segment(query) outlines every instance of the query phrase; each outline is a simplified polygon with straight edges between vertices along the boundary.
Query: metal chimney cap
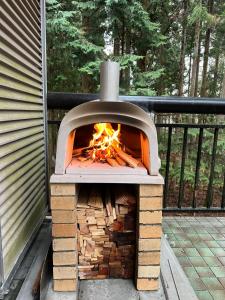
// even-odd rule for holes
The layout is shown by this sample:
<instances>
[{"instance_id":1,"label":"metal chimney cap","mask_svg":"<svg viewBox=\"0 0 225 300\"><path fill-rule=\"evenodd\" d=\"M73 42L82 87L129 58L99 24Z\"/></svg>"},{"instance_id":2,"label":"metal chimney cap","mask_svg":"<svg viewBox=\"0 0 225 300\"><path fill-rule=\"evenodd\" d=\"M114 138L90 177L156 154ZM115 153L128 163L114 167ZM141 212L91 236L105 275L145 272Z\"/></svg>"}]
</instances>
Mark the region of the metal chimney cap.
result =
<instances>
[{"instance_id":1,"label":"metal chimney cap","mask_svg":"<svg viewBox=\"0 0 225 300\"><path fill-rule=\"evenodd\" d=\"M119 63L111 61L112 60L108 60L104 62L103 62L100 67L100 100L103 101L118 101L119 93L119 83L120 71L120 67Z\"/></svg>"}]
</instances>

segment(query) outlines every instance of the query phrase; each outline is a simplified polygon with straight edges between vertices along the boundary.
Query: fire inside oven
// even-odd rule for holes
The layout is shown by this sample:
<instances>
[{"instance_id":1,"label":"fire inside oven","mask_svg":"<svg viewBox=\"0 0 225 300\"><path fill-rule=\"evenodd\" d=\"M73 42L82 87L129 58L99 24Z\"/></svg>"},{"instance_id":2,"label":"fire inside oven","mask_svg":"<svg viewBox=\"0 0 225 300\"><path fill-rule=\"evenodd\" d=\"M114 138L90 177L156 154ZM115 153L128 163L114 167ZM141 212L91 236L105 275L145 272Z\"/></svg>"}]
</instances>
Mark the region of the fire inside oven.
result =
<instances>
[{"instance_id":1,"label":"fire inside oven","mask_svg":"<svg viewBox=\"0 0 225 300\"><path fill-rule=\"evenodd\" d=\"M136 128L127 125L115 123L94 123L96 124L87 125L76 129L74 141L72 160L70 164L67 168L67 173L85 172L88 171L100 172L126 174L147 175L147 170L145 166L145 159L144 150L146 147L147 140L143 132Z\"/></svg>"}]
</instances>

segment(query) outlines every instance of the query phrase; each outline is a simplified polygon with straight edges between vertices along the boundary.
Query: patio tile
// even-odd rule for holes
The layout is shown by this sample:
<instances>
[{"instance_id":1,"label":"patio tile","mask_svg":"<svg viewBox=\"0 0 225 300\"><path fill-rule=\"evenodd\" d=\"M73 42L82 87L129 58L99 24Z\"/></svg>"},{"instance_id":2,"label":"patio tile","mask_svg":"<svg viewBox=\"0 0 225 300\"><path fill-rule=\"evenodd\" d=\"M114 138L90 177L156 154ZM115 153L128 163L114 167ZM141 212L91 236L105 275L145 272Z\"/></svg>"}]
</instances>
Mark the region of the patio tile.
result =
<instances>
[{"instance_id":1,"label":"patio tile","mask_svg":"<svg viewBox=\"0 0 225 300\"><path fill-rule=\"evenodd\" d=\"M188 239L193 242L195 241L199 241L200 239L199 235L197 233L195 234L187 233L187 238L185 239Z\"/></svg>"},{"instance_id":2,"label":"patio tile","mask_svg":"<svg viewBox=\"0 0 225 300\"><path fill-rule=\"evenodd\" d=\"M176 238L174 234L172 233L168 233L166 234L169 240L172 240L176 241Z\"/></svg>"},{"instance_id":3,"label":"patio tile","mask_svg":"<svg viewBox=\"0 0 225 300\"><path fill-rule=\"evenodd\" d=\"M225 238L223 234L213 233L211 234L214 239L214 240L219 241L225 241Z\"/></svg>"},{"instance_id":4,"label":"patio tile","mask_svg":"<svg viewBox=\"0 0 225 300\"><path fill-rule=\"evenodd\" d=\"M211 290L209 291L211 295L212 295L214 300L221 300L225 299L225 290L213 290L211 291Z\"/></svg>"},{"instance_id":5,"label":"patio tile","mask_svg":"<svg viewBox=\"0 0 225 300\"><path fill-rule=\"evenodd\" d=\"M189 280L192 286L195 291L202 291L207 289L201 278L189 278Z\"/></svg>"},{"instance_id":6,"label":"patio tile","mask_svg":"<svg viewBox=\"0 0 225 300\"><path fill-rule=\"evenodd\" d=\"M207 232L211 234L212 233L218 233L219 232L217 228L213 227L207 227L209 228L206 227Z\"/></svg>"},{"instance_id":7,"label":"patio tile","mask_svg":"<svg viewBox=\"0 0 225 300\"><path fill-rule=\"evenodd\" d=\"M225 229L223 224L223 227L219 227L215 229L220 233L225 234Z\"/></svg>"},{"instance_id":8,"label":"patio tile","mask_svg":"<svg viewBox=\"0 0 225 300\"><path fill-rule=\"evenodd\" d=\"M163 232L166 233L172 233L172 230L168 227L163 227Z\"/></svg>"},{"instance_id":9,"label":"patio tile","mask_svg":"<svg viewBox=\"0 0 225 300\"><path fill-rule=\"evenodd\" d=\"M223 290L223 286L222 285L217 278L213 277L202 277L202 280L206 287L210 290Z\"/></svg>"},{"instance_id":10,"label":"patio tile","mask_svg":"<svg viewBox=\"0 0 225 300\"><path fill-rule=\"evenodd\" d=\"M199 248L207 248L207 246L206 241L202 241L200 240L198 241L194 241L193 243L194 247Z\"/></svg>"},{"instance_id":11,"label":"patio tile","mask_svg":"<svg viewBox=\"0 0 225 300\"><path fill-rule=\"evenodd\" d=\"M220 257L222 258L223 261L224 259L224 264L225 264L225 250L222 248L211 248L209 249L213 252L215 256ZM223 256L224 258L223 260ZM220 258L219 259L220 261Z\"/></svg>"},{"instance_id":12,"label":"patio tile","mask_svg":"<svg viewBox=\"0 0 225 300\"><path fill-rule=\"evenodd\" d=\"M199 278L199 276L194 267L184 267L184 269L183 267L184 271L188 278Z\"/></svg>"},{"instance_id":13,"label":"patio tile","mask_svg":"<svg viewBox=\"0 0 225 300\"><path fill-rule=\"evenodd\" d=\"M223 266L219 266L221 267L211 267L211 269L217 278L221 277L221 278L225 277L225 267Z\"/></svg>"},{"instance_id":14,"label":"patio tile","mask_svg":"<svg viewBox=\"0 0 225 300\"><path fill-rule=\"evenodd\" d=\"M225 256L218 256L218 258L222 265L225 266Z\"/></svg>"},{"instance_id":15,"label":"patio tile","mask_svg":"<svg viewBox=\"0 0 225 300\"><path fill-rule=\"evenodd\" d=\"M179 262L181 263L179 264L183 267L191 267L192 265L190 261L187 257L184 257L180 256L182 257L177 257Z\"/></svg>"},{"instance_id":16,"label":"patio tile","mask_svg":"<svg viewBox=\"0 0 225 300\"><path fill-rule=\"evenodd\" d=\"M173 250L175 254L177 257L182 256L186 256L186 255L183 248L173 248Z\"/></svg>"},{"instance_id":17,"label":"patio tile","mask_svg":"<svg viewBox=\"0 0 225 300\"><path fill-rule=\"evenodd\" d=\"M172 248L179 248L180 246L180 242L178 241L174 241L168 240L169 243Z\"/></svg>"},{"instance_id":18,"label":"patio tile","mask_svg":"<svg viewBox=\"0 0 225 300\"><path fill-rule=\"evenodd\" d=\"M189 259L191 263L194 267L203 267L207 266L206 262L199 256L200 257L189 257Z\"/></svg>"},{"instance_id":19,"label":"patio tile","mask_svg":"<svg viewBox=\"0 0 225 300\"><path fill-rule=\"evenodd\" d=\"M220 248L221 246L214 240L210 240L212 241L206 241L204 242L208 245L207 246L211 248L211 247L214 248Z\"/></svg>"},{"instance_id":20,"label":"patio tile","mask_svg":"<svg viewBox=\"0 0 225 300\"><path fill-rule=\"evenodd\" d=\"M212 240L212 236L209 234L198 234L201 240L205 241L209 240L207 241Z\"/></svg>"},{"instance_id":21,"label":"patio tile","mask_svg":"<svg viewBox=\"0 0 225 300\"><path fill-rule=\"evenodd\" d=\"M178 241L181 240L186 240L187 239L187 235L184 233L176 233L175 236Z\"/></svg>"},{"instance_id":22,"label":"patio tile","mask_svg":"<svg viewBox=\"0 0 225 300\"><path fill-rule=\"evenodd\" d=\"M192 248L193 247L193 243L192 245L191 241L187 241L189 240L185 241L179 241L179 242L180 247L186 248L187 247Z\"/></svg>"},{"instance_id":23,"label":"patio tile","mask_svg":"<svg viewBox=\"0 0 225 300\"><path fill-rule=\"evenodd\" d=\"M205 257L214 256L213 252L208 248L199 248L198 251L202 257Z\"/></svg>"},{"instance_id":24,"label":"patio tile","mask_svg":"<svg viewBox=\"0 0 225 300\"><path fill-rule=\"evenodd\" d=\"M199 300L213 300L213 299L209 292L207 291L196 291L196 294Z\"/></svg>"},{"instance_id":25,"label":"patio tile","mask_svg":"<svg viewBox=\"0 0 225 300\"><path fill-rule=\"evenodd\" d=\"M206 262L209 267L214 267L221 266L221 264L219 260L214 256L215 257L205 257L203 258L205 262Z\"/></svg>"},{"instance_id":26,"label":"patio tile","mask_svg":"<svg viewBox=\"0 0 225 300\"><path fill-rule=\"evenodd\" d=\"M225 289L225 278L218 278L218 279Z\"/></svg>"},{"instance_id":27,"label":"patio tile","mask_svg":"<svg viewBox=\"0 0 225 300\"><path fill-rule=\"evenodd\" d=\"M195 268L197 272L200 277L209 277L214 276L214 275L210 268L208 267L197 267Z\"/></svg>"},{"instance_id":28,"label":"patio tile","mask_svg":"<svg viewBox=\"0 0 225 300\"><path fill-rule=\"evenodd\" d=\"M195 249L197 248L185 248L184 250L185 252L188 257L195 257L200 256L199 252Z\"/></svg>"},{"instance_id":29,"label":"patio tile","mask_svg":"<svg viewBox=\"0 0 225 300\"><path fill-rule=\"evenodd\" d=\"M225 248L225 237L223 241L218 241L218 243L221 247Z\"/></svg>"},{"instance_id":30,"label":"patio tile","mask_svg":"<svg viewBox=\"0 0 225 300\"><path fill-rule=\"evenodd\" d=\"M180 233L184 233L183 229L179 227L175 227L177 228L171 228L171 231L175 234Z\"/></svg>"}]
</instances>

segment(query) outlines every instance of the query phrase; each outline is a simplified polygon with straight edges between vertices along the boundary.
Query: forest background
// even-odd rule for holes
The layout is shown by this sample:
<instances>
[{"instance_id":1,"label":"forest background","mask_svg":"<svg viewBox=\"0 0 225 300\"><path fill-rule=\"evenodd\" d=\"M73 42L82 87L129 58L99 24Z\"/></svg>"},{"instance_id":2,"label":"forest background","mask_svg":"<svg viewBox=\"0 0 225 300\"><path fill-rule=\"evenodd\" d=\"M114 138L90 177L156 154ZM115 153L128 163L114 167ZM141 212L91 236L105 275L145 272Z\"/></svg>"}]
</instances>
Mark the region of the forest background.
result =
<instances>
[{"instance_id":1,"label":"forest background","mask_svg":"<svg viewBox=\"0 0 225 300\"><path fill-rule=\"evenodd\" d=\"M76 1L68 0L47 0L47 63L48 91L61 92L88 93L96 93L99 89L99 64L108 57L119 62L121 67L120 82L120 94L132 95L159 96L165 95L199 97L220 97L225 98L225 0L219 0L93 0L89 1L81 0ZM178 128L173 130L170 175L170 185L171 205L175 204L177 197L181 163L180 153L182 148L183 136L183 130ZM196 152L192 150L197 144L199 133L198 129L193 128L188 130L187 153L184 178L186 195L185 206L190 206L195 174ZM213 130L207 129L204 134L198 196L199 205L206 206L205 199L209 177L209 162L211 158L213 139ZM218 206L219 200L222 194L223 180L225 172L224 165L225 133L221 130L218 138L215 168L214 191L214 206ZM224 118L204 115L182 115L175 114L156 116L156 122L164 122L215 123L224 122ZM167 145L167 129L161 128L158 133L159 137L160 155L162 159L162 173L165 173L165 161ZM51 118L61 119L64 113L57 112L57 116L52 114Z\"/></svg>"}]
</instances>

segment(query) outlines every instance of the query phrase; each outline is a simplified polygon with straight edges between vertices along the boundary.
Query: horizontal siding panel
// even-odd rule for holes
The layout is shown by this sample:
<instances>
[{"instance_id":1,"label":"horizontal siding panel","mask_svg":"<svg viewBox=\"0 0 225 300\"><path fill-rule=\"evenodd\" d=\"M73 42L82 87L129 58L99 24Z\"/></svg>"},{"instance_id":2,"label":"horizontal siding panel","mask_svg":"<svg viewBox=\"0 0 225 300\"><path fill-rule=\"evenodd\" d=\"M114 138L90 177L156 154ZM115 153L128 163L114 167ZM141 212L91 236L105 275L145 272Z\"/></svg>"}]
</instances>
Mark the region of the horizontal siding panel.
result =
<instances>
[{"instance_id":1,"label":"horizontal siding panel","mask_svg":"<svg viewBox=\"0 0 225 300\"><path fill-rule=\"evenodd\" d=\"M3 99L0 97L1 106L0 110L15 110L15 107L18 112L18 110L27 111L43 111L43 105L40 104L42 103L32 103L20 101L8 100ZM1 129L0 127L0 131L1 133Z\"/></svg>"},{"instance_id":2,"label":"horizontal siding panel","mask_svg":"<svg viewBox=\"0 0 225 300\"><path fill-rule=\"evenodd\" d=\"M17 43L17 46L19 46L22 48L28 53L33 56L33 59L35 59L38 61L40 61L41 57L40 49L39 48L35 49L32 46L28 45L26 41L18 34L13 29L11 25L7 23L4 19L1 19L1 28L10 39Z\"/></svg>"},{"instance_id":3,"label":"horizontal siding panel","mask_svg":"<svg viewBox=\"0 0 225 300\"><path fill-rule=\"evenodd\" d=\"M11 186L2 194L1 199L1 203L0 205L1 209L0 213L2 217L10 207L10 198L15 197L16 197L16 195L21 197L28 187L30 182L34 182L31 180L34 179L37 175L41 176L41 173L44 173L44 161L40 161L30 170L22 177L18 179L16 183L12 186ZM1 183L0 185L0 191L1 189Z\"/></svg>"},{"instance_id":4,"label":"horizontal siding panel","mask_svg":"<svg viewBox=\"0 0 225 300\"><path fill-rule=\"evenodd\" d=\"M2 222L2 228L4 228L4 230L6 233L11 226L12 225L8 225L8 224L13 217L15 213L21 206L26 205L26 203L35 202L35 198L39 193L40 189L40 185L42 187L41 190L45 189L44 188L44 174L42 174L35 182L32 186L28 187L26 191L24 192L22 196L12 200L14 204L12 208L12 209L6 211L6 212L2 217L1 224Z\"/></svg>"},{"instance_id":5,"label":"horizontal siding panel","mask_svg":"<svg viewBox=\"0 0 225 300\"><path fill-rule=\"evenodd\" d=\"M41 119L27 120L20 120L12 122L2 122L0 128L0 134L5 133L6 133L17 130L25 129L30 127L34 127L40 125L44 126L43 121L43 119L39 118Z\"/></svg>"},{"instance_id":6,"label":"horizontal siding panel","mask_svg":"<svg viewBox=\"0 0 225 300\"><path fill-rule=\"evenodd\" d=\"M31 0L26 1L28 0L24 0L24 4L25 4L27 9L28 9L30 13L36 21L38 25L39 24L40 26L40 14L35 5L33 5L32 0L30 1Z\"/></svg>"},{"instance_id":7,"label":"horizontal siding panel","mask_svg":"<svg viewBox=\"0 0 225 300\"><path fill-rule=\"evenodd\" d=\"M40 20L33 16L33 12L28 9L27 4L24 3L24 0L23 2L21 1L20 5L23 10L25 13L27 17L27 19L29 19L33 26L33 27L37 28L36 29L39 33L40 35L41 28L40 24Z\"/></svg>"},{"instance_id":8,"label":"horizontal siding panel","mask_svg":"<svg viewBox=\"0 0 225 300\"><path fill-rule=\"evenodd\" d=\"M27 59L26 55L18 49L12 48L10 45L3 43L0 40L0 51L6 55L8 55L14 61L16 61L21 64L21 65L26 67L36 74L40 76L41 76L41 71L39 67L35 65Z\"/></svg>"},{"instance_id":9,"label":"horizontal siding panel","mask_svg":"<svg viewBox=\"0 0 225 300\"><path fill-rule=\"evenodd\" d=\"M41 132L41 134L38 134L25 138L22 140L17 141L11 144L6 144L8 145L2 146L0 148L0 158L11 153L13 153L18 150L21 149L22 149L28 145L30 145L34 142L38 141L42 139L44 140L44 136Z\"/></svg>"},{"instance_id":10,"label":"horizontal siding panel","mask_svg":"<svg viewBox=\"0 0 225 300\"><path fill-rule=\"evenodd\" d=\"M37 189L34 188L32 193L26 198L22 198L23 201L17 201L15 206L14 206L12 212L10 209L11 216L8 216L8 218L4 220L4 226L2 226L2 232L4 236L7 236L7 238L3 239L3 248L9 242L12 235L19 227L21 225L20 222L24 222L22 221L26 218L27 212L28 212L33 208L34 208L36 204L40 201L40 197L43 195L44 189L44 185L41 189L35 188ZM42 182L40 180L39 184L43 183L43 179L42 177Z\"/></svg>"},{"instance_id":11,"label":"horizontal siding panel","mask_svg":"<svg viewBox=\"0 0 225 300\"><path fill-rule=\"evenodd\" d=\"M7 55L3 53L0 52L0 62L5 65L5 66L17 71L18 72L39 83L39 87L40 87L41 81L41 76L39 75L34 74L30 69L20 64L15 60L14 60Z\"/></svg>"},{"instance_id":12,"label":"horizontal siding panel","mask_svg":"<svg viewBox=\"0 0 225 300\"><path fill-rule=\"evenodd\" d=\"M0 159L0 168L5 168L15 162L21 159L25 156L39 148L44 149L44 142L42 138L39 139L39 140L30 144L23 148L13 152L10 154L5 156Z\"/></svg>"},{"instance_id":13,"label":"horizontal siding panel","mask_svg":"<svg viewBox=\"0 0 225 300\"><path fill-rule=\"evenodd\" d=\"M20 27L28 36L32 38L32 39L36 44L37 46L41 47L40 39L38 39L37 35L39 34L35 35L30 28L30 24L28 25L24 19L24 18L21 17L15 9L14 10L10 4L6 1L2 1L1 5L5 12L6 10L7 12L16 23L18 27Z\"/></svg>"},{"instance_id":14,"label":"horizontal siding panel","mask_svg":"<svg viewBox=\"0 0 225 300\"><path fill-rule=\"evenodd\" d=\"M33 87L37 89L38 90L40 90L40 83L39 83L33 80L35 79L30 78L27 76L21 73L20 71L12 69L11 67L6 66L3 64L1 65L0 74L4 75L8 78L12 79L12 80L17 82L21 82L31 87Z\"/></svg>"},{"instance_id":15,"label":"horizontal siding panel","mask_svg":"<svg viewBox=\"0 0 225 300\"><path fill-rule=\"evenodd\" d=\"M26 137L34 135L38 133L44 132L44 130L43 126L35 126L37 127L33 127L22 130L14 131L15 132L6 133L1 135L0 144L0 146L6 145L10 143L14 143L15 141L20 140Z\"/></svg>"},{"instance_id":16,"label":"horizontal siding panel","mask_svg":"<svg viewBox=\"0 0 225 300\"><path fill-rule=\"evenodd\" d=\"M5 77L7 76L0 75L0 86L7 87L5 88L10 88L16 90L27 93L41 97L41 89L37 89L36 87L32 87L24 83L19 82L14 80L11 80L14 78Z\"/></svg>"},{"instance_id":17,"label":"horizontal siding panel","mask_svg":"<svg viewBox=\"0 0 225 300\"><path fill-rule=\"evenodd\" d=\"M15 1L11 1L10 5L12 8L16 13L24 22L30 29L35 35L40 41L40 25L36 24L30 20L29 16L28 15L21 5L20 5Z\"/></svg>"},{"instance_id":18,"label":"horizontal siding panel","mask_svg":"<svg viewBox=\"0 0 225 300\"><path fill-rule=\"evenodd\" d=\"M45 195L43 193L43 195L38 204L35 208L24 221L13 236L12 237L9 243L5 249L3 250L4 266L4 270L5 276L8 276L19 257L24 248L24 245L26 245L33 233L37 225L40 221L41 217L43 217L44 209L45 209L44 202Z\"/></svg>"},{"instance_id":19,"label":"horizontal siding panel","mask_svg":"<svg viewBox=\"0 0 225 300\"><path fill-rule=\"evenodd\" d=\"M35 96L28 94L25 92L21 92L14 90L2 87L0 90L0 98L4 98L6 99L20 101L24 101L28 102L33 103L43 104L43 99L39 96Z\"/></svg>"},{"instance_id":20,"label":"horizontal siding panel","mask_svg":"<svg viewBox=\"0 0 225 300\"><path fill-rule=\"evenodd\" d=\"M7 178L7 182L11 181L7 177L9 176L13 174L23 167L32 160L42 155L43 158L44 154L44 148L42 147L36 149L22 158L18 160L4 169L0 170L0 182L6 179Z\"/></svg>"},{"instance_id":21,"label":"horizontal siding panel","mask_svg":"<svg viewBox=\"0 0 225 300\"><path fill-rule=\"evenodd\" d=\"M31 111L30 112L24 111L11 111L9 116L9 112L7 111L0 111L0 120L1 122L5 121L10 121L14 120L14 121L18 120L33 119L38 119L42 117L43 116L43 112L39 112Z\"/></svg>"},{"instance_id":22,"label":"horizontal siding panel","mask_svg":"<svg viewBox=\"0 0 225 300\"><path fill-rule=\"evenodd\" d=\"M35 49L35 51L41 55L41 51L40 44L40 42L38 46L35 42L36 41L32 39L32 36L28 35L26 31L24 31L23 27L18 26L18 25L16 22L9 14L6 10L1 10L1 16L4 20L8 27L10 27L10 32L12 32L22 40L23 44L25 43L28 46L34 49Z\"/></svg>"},{"instance_id":23,"label":"horizontal siding panel","mask_svg":"<svg viewBox=\"0 0 225 300\"><path fill-rule=\"evenodd\" d=\"M18 169L12 174L5 179L0 182L0 192L2 193L7 190L10 186L15 185L19 179L24 178L28 171L32 169L38 165L42 165L42 164L44 160L44 153L42 152L41 154L32 160L30 161L19 169Z\"/></svg>"},{"instance_id":24,"label":"horizontal siding panel","mask_svg":"<svg viewBox=\"0 0 225 300\"><path fill-rule=\"evenodd\" d=\"M32 54L31 54L24 49L21 45L17 44L18 43L6 33L2 32L1 33L1 41L3 41L3 46L4 44L6 45L10 48L12 49L26 59L32 64L33 64L37 67L39 66L39 62L41 61L35 59ZM3 51L4 51L5 47L2 47Z\"/></svg>"}]
</instances>

